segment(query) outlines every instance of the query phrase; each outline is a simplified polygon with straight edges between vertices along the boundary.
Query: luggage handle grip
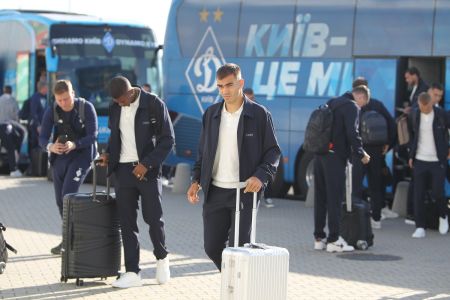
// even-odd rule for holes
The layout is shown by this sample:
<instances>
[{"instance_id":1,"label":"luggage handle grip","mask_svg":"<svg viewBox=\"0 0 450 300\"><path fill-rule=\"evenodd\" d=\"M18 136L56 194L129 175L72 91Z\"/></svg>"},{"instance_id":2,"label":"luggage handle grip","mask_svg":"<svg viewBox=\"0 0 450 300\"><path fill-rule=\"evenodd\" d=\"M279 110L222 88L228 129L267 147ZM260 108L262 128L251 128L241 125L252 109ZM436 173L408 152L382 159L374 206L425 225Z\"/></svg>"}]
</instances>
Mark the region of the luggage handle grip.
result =
<instances>
[{"instance_id":1,"label":"luggage handle grip","mask_svg":"<svg viewBox=\"0 0 450 300\"><path fill-rule=\"evenodd\" d=\"M92 161L91 165L93 172L93 201L96 202L101 202L96 198L97 192L97 171L96 173L97 167L97 163L102 162L102 159L98 158L97 158ZM110 196L110 178L108 175L108 166L106 166L106 182L107 190L106 192L107 196L107 200L109 200Z\"/></svg>"},{"instance_id":2,"label":"luggage handle grip","mask_svg":"<svg viewBox=\"0 0 450 300\"><path fill-rule=\"evenodd\" d=\"M235 217L234 240L234 247L238 247L239 245L239 236L240 214L240 191L241 189L246 187L247 183L248 182L240 182L236 184L236 198ZM250 243L251 245L255 245L256 233L256 223L257 201L257 192L254 192L253 195L252 219L251 226L251 230Z\"/></svg>"}]
</instances>

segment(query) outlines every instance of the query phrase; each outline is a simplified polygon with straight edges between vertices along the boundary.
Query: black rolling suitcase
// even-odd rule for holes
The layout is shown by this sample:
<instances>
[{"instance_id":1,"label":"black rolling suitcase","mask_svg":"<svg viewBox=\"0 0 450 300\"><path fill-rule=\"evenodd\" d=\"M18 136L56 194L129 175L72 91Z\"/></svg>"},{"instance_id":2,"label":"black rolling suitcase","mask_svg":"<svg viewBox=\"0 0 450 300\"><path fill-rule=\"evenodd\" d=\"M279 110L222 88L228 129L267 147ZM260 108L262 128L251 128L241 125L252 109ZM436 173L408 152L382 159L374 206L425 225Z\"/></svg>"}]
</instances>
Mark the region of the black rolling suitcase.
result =
<instances>
[{"instance_id":1,"label":"black rolling suitcase","mask_svg":"<svg viewBox=\"0 0 450 300\"><path fill-rule=\"evenodd\" d=\"M46 176L47 174L48 162L48 154L40 148L36 148L31 150L31 175L34 176Z\"/></svg>"},{"instance_id":2,"label":"black rolling suitcase","mask_svg":"<svg viewBox=\"0 0 450 300\"><path fill-rule=\"evenodd\" d=\"M83 285L83 278L97 278L105 279L111 276L117 276L119 272L121 264L121 246L120 223L118 212L116 208L115 195L109 193L109 185L107 185L107 192L96 192L96 183L94 179L93 186L93 193L84 193L68 194L64 197L63 220L62 268L61 269L61 281L65 282L69 279L76 279L76 285ZM95 162L93 162L93 169L95 174Z\"/></svg>"},{"instance_id":3,"label":"black rolling suitcase","mask_svg":"<svg viewBox=\"0 0 450 300\"><path fill-rule=\"evenodd\" d=\"M348 244L356 248L354 249L364 250L373 245L374 236L372 231L370 217L371 219L370 206L368 202L352 196L352 163L347 163L346 180L346 202L343 206L340 222L340 233L343 238Z\"/></svg>"}]
</instances>

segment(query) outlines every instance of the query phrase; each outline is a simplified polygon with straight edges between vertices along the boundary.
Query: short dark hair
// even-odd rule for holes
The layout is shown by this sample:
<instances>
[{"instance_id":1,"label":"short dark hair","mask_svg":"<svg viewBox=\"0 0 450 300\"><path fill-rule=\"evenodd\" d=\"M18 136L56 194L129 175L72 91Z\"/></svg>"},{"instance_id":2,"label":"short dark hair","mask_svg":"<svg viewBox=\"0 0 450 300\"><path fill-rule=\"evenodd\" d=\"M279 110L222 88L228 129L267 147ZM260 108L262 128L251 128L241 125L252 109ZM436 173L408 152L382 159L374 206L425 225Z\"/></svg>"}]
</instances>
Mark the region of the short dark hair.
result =
<instances>
[{"instance_id":1,"label":"short dark hair","mask_svg":"<svg viewBox=\"0 0 450 300\"><path fill-rule=\"evenodd\" d=\"M54 86L53 89L53 94L58 95L68 92L73 90L71 82L68 80L58 80Z\"/></svg>"},{"instance_id":2,"label":"short dark hair","mask_svg":"<svg viewBox=\"0 0 450 300\"><path fill-rule=\"evenodd\" d=\"M363 77L358 77L353 81L352 86L352 88L356 88L355 87L363 85L368 87L368 81Z\"/></svg>"},{"instance_id":3,"label":"short dark hair","mask_svg":"<svg viewBox=\"0 0 450 300\"><path fill-rule=\"evenodd\" d=\"M5 85L3 88L3 92L7 94L12 94L12 87L9 85Z\"/></svg>"},{"instance_id":4,"label":"short dark hair","mask_svg":"<svg viewBox=\"0 0 450 300\"><path fill-rule=\"evenodd\" d=\"M243 91L244 94L252 94L250 95L254 94L254 92L252 88L245 88Z\"/></svg>"},{"instance_id":5,"label":"short dark hair","mask_svg":"<svg viewBox=\"0 0 450 300\"><path fill-rule=\"evenodd\" d=\"M122 76L117 76L113 78L112 78L109 83L109 91L110 95L113 99L117 99L123 95L128 91L131 86L130 82L129 81L126 77Z\"/></svg>"},{"instance_id":6,"label":"short dark hair","mask_svg":"<svg viewBox=\"0 0 450 300\"><path fill-rule=\"evenodd\" d=\"M443 91L443 85L439 83L434 82L436 83L432 83L430 87L432 88L430 89L437 89L441 91Z\"/></svg>"},{"instance_id":7,"label":"short dark hair","mask_svg":"<svg viewBox=\"0 0 450 300\"><path fill-rule=\"evenodd\" d=\"M216 75L218 79L222 79L230 75L234 75L236 79L241 79L241 71L240 67L236 64L232 63L227 63L219 68L216 73Z\"/></svg>"},{"instance_id":8,"label":"short dark hair","mask_svg":"<svg viewBox=\"0 0 450 300\"><path fill-rule=\"evenodd\" d=\"M417 68L413 66L411 67L409 67L406 71L405 73L408 73L412 75L415 75L420 78L420 73L418 69L419 68Z\"/></svg>"},{"instance_id":9,"label":"short dark hair","mask_svg":"<svg viewBox=\"0 0 450 300\"><path fill-rule=\"evenodd\" d=\"M151 91L151 85L149 83L145 83L141 86L144 88L148 88L149 91Z\"/></svg>"},{"instance_id":10,"label":"short dark hair","mask_svg":"<svg viewBox=\"0 0 450 300\"><path fill-rule=\"evenodd\" d=\"M367 99L367 101L369 101L371 96L370 94L370 90L367 86L363 85L358 85L360 86L357 86L352 89L352 93L359 94L364 94Z\"/></svg>"},{"instance_id":11,"label":"short dark hair","mask_svg":"<svg viewBox=\"0 0 450 300\"><path fill-rule=\"evenodd\" d=\"M431 101L431 97L427 92L423 92L419 94L418 99L419 102L424 105L428 105Z\"/></svg>"},{"instance_id":12,"label":"short dark hair","mask_svg":"<svg viewBox=\"0 0 450 300\"><path fill-rule=\"evenodd\" d=\"M39 91L43 88L47 86L47 82L45 81L39 80L37 84L37 90Z\"/></svg>"}]
</instances>

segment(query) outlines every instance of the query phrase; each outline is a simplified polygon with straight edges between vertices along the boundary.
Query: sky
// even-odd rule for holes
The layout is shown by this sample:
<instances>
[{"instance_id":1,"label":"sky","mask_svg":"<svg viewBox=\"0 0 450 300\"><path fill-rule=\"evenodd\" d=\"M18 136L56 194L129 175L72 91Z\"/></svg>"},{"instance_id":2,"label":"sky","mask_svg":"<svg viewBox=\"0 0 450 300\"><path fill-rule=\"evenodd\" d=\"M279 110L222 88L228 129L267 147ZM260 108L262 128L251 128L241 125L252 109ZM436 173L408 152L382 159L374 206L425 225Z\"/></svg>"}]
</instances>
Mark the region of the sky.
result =
<instances>
[{"instance_id":1,"label":"sky","mask_svg":"<svg viewBox=\"0 0 450 300\"><path fill-rule=\"evenodd\" d=\"M52 10L69 12L87 14L119 21L138 23L146 25L153 29L155 33L157 42L163 45L165 28L171 0L127 0L123 1L107 0L0 0L0 9L22 9L45 10Z\"/></svg>"}]
</instances>

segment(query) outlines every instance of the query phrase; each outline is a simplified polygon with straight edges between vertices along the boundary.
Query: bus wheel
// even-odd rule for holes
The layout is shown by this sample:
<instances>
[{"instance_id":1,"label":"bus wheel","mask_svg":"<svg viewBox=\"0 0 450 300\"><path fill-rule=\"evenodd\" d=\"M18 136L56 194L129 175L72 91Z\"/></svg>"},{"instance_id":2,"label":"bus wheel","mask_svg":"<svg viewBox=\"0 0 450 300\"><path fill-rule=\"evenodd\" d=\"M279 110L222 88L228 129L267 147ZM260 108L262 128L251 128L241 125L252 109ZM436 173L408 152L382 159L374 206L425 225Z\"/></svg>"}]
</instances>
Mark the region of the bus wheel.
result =
<instances>
[{"instance_id":1,"label":"bus wheel","mask_svg":"<svg viewBox=\"0 0 450 300\"><path fill-rule=\"evenodd\" d=\"M269 186L266 192L266 196L269 197L280 198L284 198L286 195L290 187L290 184L286 183L284 180L284 169L283 158L281 158L280 161L274 180Z\"/></svg>"},{"instance_id":2,"label":"bus wheel","mask_svg":"<svg viewBox=\"0 0 450 300\"><path fill-rule=\"evenodd\" d=\"M301 156L300 160L296 167L296 176L295 189L295 193L300 195L302 197L306 197L308 191L308 187L310 186L313 179L314 174L313 169L314 171L313 165L314 167L313 161L314 155L308 152L304 152Z\"/></svg>"}]
</instances>

